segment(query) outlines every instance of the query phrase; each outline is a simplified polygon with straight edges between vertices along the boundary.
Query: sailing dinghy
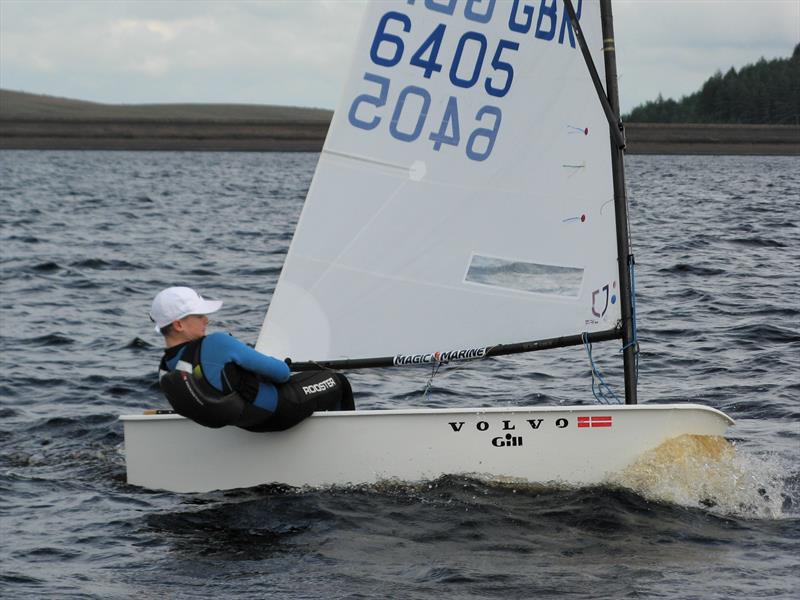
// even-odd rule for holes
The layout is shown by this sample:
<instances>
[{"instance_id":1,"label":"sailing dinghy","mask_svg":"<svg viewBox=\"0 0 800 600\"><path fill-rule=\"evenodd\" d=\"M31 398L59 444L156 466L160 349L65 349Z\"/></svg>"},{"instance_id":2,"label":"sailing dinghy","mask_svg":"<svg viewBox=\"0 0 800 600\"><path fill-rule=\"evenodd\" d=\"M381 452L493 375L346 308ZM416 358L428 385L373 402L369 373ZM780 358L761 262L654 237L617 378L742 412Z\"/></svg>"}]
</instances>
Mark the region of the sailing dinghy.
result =
<instances>
[{"instance_id":1,"label":"sailing dinghy","mask_svg":"<svg viewBox=\"0 0 800 600\"><path fill-rule=\"evenodd\" d=\"M500 480L581 485L601 483L665 441L684 435L722 436L733 420L717 410L696 404L638 405L636 393L637 349L623 161L624 142L618 109L611 1L409 0L373 3L367 9L342 101L336 111L300 218L256 346L262 353L291 358L293 369L387 367L479 360L512 353L620 339L625 373L625 405L600 406L370 410L315 414L289 431L257 434L231 427L210 430L175 414L123 415L128 483L155 489L194 493L271 483L318 486L373 483L383 480L422 481L453 473Z\"/></svg>"}]
</instances>

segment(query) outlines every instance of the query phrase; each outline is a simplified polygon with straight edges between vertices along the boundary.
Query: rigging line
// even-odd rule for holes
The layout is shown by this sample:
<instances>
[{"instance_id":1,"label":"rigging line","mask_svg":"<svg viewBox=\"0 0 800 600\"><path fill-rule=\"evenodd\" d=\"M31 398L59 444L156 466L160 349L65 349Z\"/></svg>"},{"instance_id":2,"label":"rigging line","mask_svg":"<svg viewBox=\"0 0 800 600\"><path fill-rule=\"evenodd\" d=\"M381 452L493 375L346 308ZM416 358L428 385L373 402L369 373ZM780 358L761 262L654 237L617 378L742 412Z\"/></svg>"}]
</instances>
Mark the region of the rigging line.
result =
<instances>
[{"instance_id":1,"label":"rigging line","mask_svg":"<svg viewBox=\"0 0 800 600\"><path fill-rule=\"evenodd\" d=\"M315 366L318 370L332 372L337 372L337 370L327 365L321 364L317 361L308 361L308 363ZM292 364L291 359L285 359L291 370Z\"/></svg>"},{"instance_id":2,"label":"rigging line","mask_svg":"<svg viewBox=\"0 0 800 600\"><path fill-rule=\"evenodd\" d=\"M636 380L638 383L639 373L639 357L640 353L639 349L638 336L636 297L635 264L634 255L630 254L629 259L630 285L631 307L632 337L631 341L620 349L620 353L624 353L627 348L634 347L635 369Z\"/></svg>"},{"instance_id":3,"label":"rigging line","mask_svg":"<svg viewBox=\"0 0 800 600\"><path fill-rule=\"evenodd\" d=\"M592 352L592 345L588 338L588 334L584 333L582 336L584 340L584 345L589 359L592 377L592 381L591 385L593 395L596 401L601 404L611 404L612 400L619 405L623 403L613 390L606 382L596 365L593 359Z\"/></svg>"},{"instance_id":4,"label":"rigging line","mask_svg":"<svg viewBox=\"0 0 800 600\"><path fill-rule=\"evenodd\" d=\"M630 211L626 209L625 213L626 227L627 231L626 250L628 254L632 258L633 250L633 244L631 232L631 224ZM622 184L622 195L626 207L629 207L627 191L627 185L623 176L621 184Z\"/></svg>"},{"instance_id":5,"label":"rigging line","mask_svg":"<svg viewBox=\"0 0 800 600\"><path fill-rule=\"evenodd\" d=\"M434 378L438 375L440 370L443 365L449 365L453 362L457 363L449 369L445 371L445 374L451 374L470 367L473 362L477 360L485 360L489 359L488 352L498 346L487 347L487 355L482 357L463 361L440 360L432 364L432 371L425 388L423 392L423 396L426 400L430 400L430 391Z\"/></svg>"},{"instance_id":6,"label":"rigging line","mask_svg":"<svg viewBox=\"0 0 800 600\"><path fill-rule=\"evenodd\" d=\"M600 78L589 50L580 24L571 0L564 0L564 5L566 9L577 38L585 62L611 130L615 142L618 148L625 148L626 143L621 121L611 105L601 82Z\"/></svg>"},{"instance_id":7,"label":"rigging line","mask_svg":"<svg viewBox=\"0 0 800 600\"><path fill-rule=\"evenodd\" d=\"M431 389L434 377L437 375L441 367L444 363L444 361L438 361L432 365L431 374L426 384L425 388L423 392L423 397L426 401L430 401L430 389Z\"/></svg>"}]
</instances>

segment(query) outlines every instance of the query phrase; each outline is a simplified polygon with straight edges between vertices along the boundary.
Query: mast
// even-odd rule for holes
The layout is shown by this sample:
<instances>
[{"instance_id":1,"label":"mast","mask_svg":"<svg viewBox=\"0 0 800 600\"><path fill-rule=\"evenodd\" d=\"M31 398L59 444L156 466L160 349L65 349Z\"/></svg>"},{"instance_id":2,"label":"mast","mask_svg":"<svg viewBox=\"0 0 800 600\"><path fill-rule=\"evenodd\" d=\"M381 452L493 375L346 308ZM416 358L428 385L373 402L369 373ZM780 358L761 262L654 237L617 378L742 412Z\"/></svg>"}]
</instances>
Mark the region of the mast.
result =
<instances>
[{"instance_id":1,"label":"mast","mask_svg":"<svg viewBox=\"0 0 800 600\"><path fill-rule=\"evenodd\" d=\"M615 210L618 270L620 283L621 315L620 333L623 341L625 404L637 404L637 374L636 361L638 349L634 322L632 272L634 261L630 246L624 168L624 152L625 146L624 129L619 114L619 102L612 9L610 0L600 0L600 10L606 82L604 89L593 61L571 0L563 0L601 104L608 120L610 137Z\"/></svg>"},{"instance_id":2,"label":"mast","mask_svg":"<svg viewBox=\"0 0 800 600\"><path fill-rule=\"evenodd\" d=\"M621 136L624 143L624 132L619 111L619 100L615 51L615 44L611 0L601 0L600 4L607 96L613 113L616 117L617 123L610 123L612 167L617 238L617 252L621 294L621 304L625 399L625 404L637 404L637 381L636 356L638 351L635 328L633 306L634 302L631 271L635 261L631 249L629 235L626 188L624 172L624 144L616 142Z\"/></svg>"}]
</instances>

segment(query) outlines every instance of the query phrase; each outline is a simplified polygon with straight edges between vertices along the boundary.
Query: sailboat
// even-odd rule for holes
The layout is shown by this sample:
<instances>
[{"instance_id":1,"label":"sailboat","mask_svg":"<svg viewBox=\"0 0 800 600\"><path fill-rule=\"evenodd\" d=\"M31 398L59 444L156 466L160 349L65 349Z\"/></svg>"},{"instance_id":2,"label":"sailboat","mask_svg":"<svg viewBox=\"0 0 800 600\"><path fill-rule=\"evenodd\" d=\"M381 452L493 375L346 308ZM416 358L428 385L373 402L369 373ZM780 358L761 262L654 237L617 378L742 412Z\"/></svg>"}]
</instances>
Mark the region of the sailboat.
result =
<instances>
[{"instance_id":1,"label":"sailboat","mask_svg":"<svg viewBox=\"0 0 800 600\"><path fill-rule=\"evenodd\" d=\"M276 483L298 486L369 484L384 480L425 481L450 473L507 481L581 485L602 483L663 443L683 435L722 436L733 421L720 411L697 404L639 405L637 398L637 353L630 245L623 164L624 136L619 116L611 1L410 0L373 3L367 8L343 97L336 111L255 349L290 360L293 370L381 368L468 363L507 354L613 341L622 344L625 404L601 405L375 410L317 413L288 431L258 434L231 427L211 430L175 414L123 415L128 483L149 488L192 493Z\"/></svg>"}]
</instances>

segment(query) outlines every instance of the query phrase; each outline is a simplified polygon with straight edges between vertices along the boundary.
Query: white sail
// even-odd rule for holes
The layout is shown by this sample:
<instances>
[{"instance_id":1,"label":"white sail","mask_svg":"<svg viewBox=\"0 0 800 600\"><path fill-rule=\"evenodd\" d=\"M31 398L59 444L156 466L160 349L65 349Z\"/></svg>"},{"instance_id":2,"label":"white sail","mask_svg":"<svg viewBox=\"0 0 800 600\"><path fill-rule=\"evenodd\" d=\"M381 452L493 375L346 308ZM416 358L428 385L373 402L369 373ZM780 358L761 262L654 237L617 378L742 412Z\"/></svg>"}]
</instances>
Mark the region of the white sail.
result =
<instances>
[{"instance_id":1,"label":"white sail","mask_svg":"<svg viewBox=\"0 0 800 600\"><path fill-rule=\"evenodd\" d=\"M298 361L404 355L475 348L611 329L620 319L611 157L607 122L561 2L412 0L373 3L367 11L343 98L335 113L295 235L256 346L261 352ZM603 79L602 39L598 2L575 2L583 31Z\"/></svg>"}]
</instances>

